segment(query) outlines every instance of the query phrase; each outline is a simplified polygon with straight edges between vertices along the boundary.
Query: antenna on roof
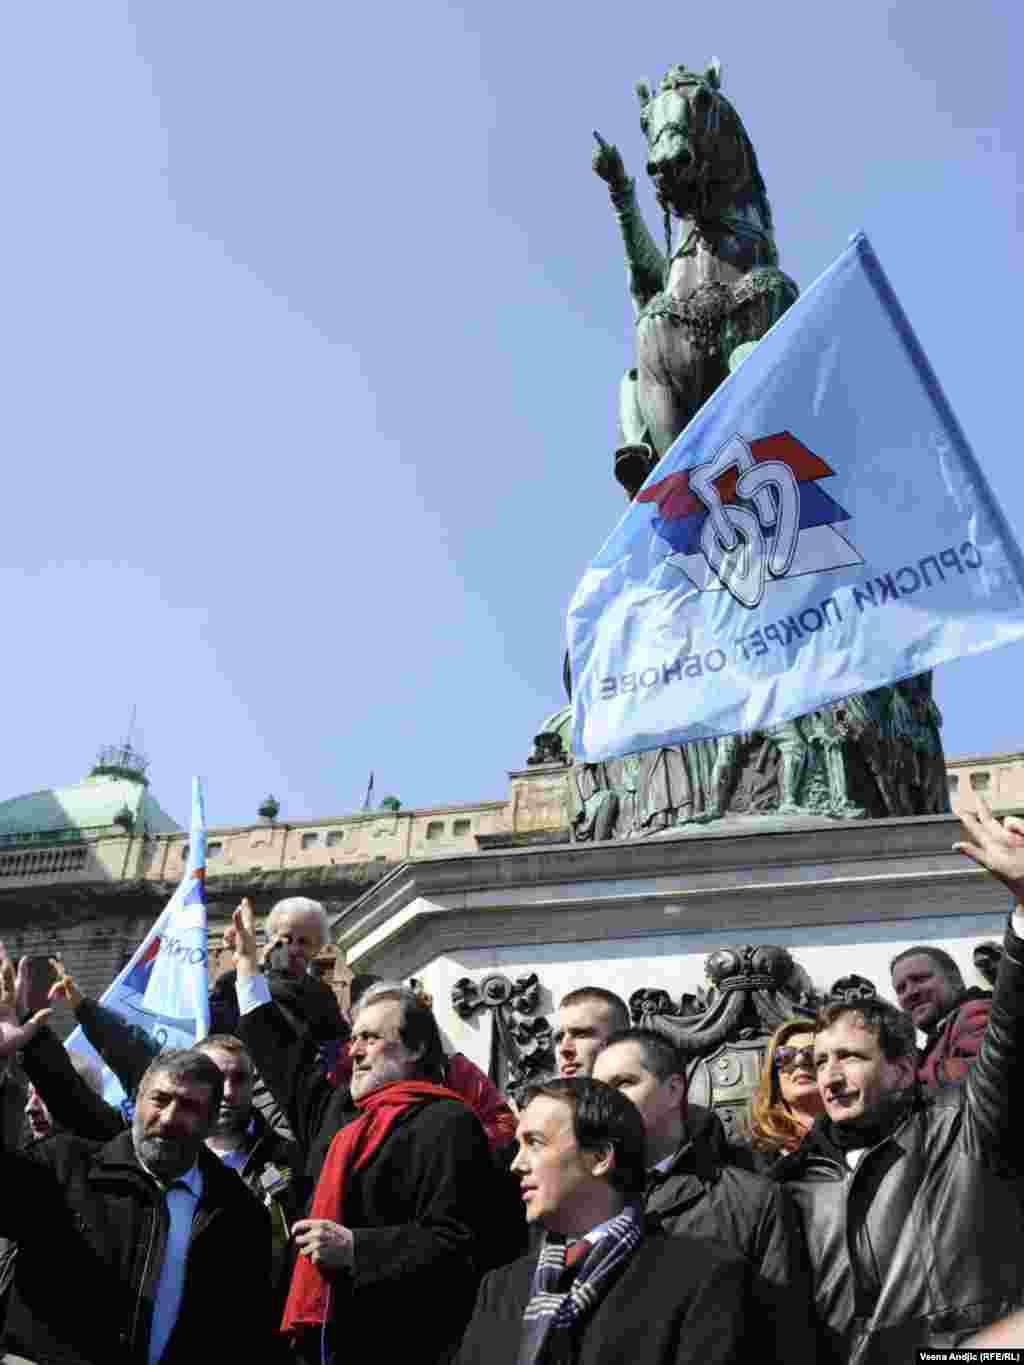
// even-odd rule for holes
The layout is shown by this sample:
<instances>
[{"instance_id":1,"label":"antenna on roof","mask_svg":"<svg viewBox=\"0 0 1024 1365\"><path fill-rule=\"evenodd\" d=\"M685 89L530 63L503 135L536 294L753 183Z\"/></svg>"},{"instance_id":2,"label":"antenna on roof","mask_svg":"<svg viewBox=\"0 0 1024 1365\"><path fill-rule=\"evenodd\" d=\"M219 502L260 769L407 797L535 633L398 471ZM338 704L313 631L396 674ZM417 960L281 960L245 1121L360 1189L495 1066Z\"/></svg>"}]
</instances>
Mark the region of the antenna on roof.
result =
<instances>
[{"instance_id":1,"label":"antenna on roof","mask_svg":"<svg viewBox=\"0 0 1024 1365\"><path fill-rule=\"evenodd\" d=\"M137 781L148 786L146 771L149 765L148 759L132 745L132 738L136 725L137 706L133 702L130 720L126 736L120 744L102 746L98 752L96 761L90 771L89 777L109 776Z\"/></svg>"}]
</instances>

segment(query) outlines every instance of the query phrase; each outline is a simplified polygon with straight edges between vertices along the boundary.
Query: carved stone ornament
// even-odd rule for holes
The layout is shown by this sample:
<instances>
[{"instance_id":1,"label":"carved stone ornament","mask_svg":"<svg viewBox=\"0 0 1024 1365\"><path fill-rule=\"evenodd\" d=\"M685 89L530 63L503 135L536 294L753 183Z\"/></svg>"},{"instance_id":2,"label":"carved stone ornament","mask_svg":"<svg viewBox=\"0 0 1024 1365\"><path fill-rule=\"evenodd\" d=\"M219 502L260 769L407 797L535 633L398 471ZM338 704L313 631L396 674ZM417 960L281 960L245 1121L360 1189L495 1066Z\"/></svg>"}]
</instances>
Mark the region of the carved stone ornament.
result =
<instances>
[{"instance_id":1,"label":"carved stone ornament","mask_svg":"<svg viewBox=\"0 0 1024 1365\"><path fill-rule=\"evenodd\" d=\"M693 995L683 995L677 1007L665 990L644 989L634 992L629 1001L633 1024L664 1034L688 1060L688 1097L692 1104L714 1109L724 1124L730 1140L739 1141L749 1132L749 1102L758 1081L771 1034L786 1020L797 1016L812 1020L820 1003L807 974L783 947L773 945L742 945L717 949L704 961L708 985Z\"/></svg>"},{"instance_id":2,"label":"carved stone ornament","mask_svg":"<svg viewBox=\"0 0 1024 1365\"><path fill-rule=\"evenodd\" d=\"M869 1000L877 998L878 992L873 982L856 974L852 974L838 979L829 989L825 997L824 1004L839 1004L854 1005Z\"/></svg>"},{"instance_id":3,"label":"carved stone ornament","mask_svg":"<svg viewBox=\"0 0 1024 1365\"><path fill-rule=\"evenodd\" d=\"M452 1006L461 1019L468 1019L480 1010L492 1010L494 1018L488 1074L494 1083L516 1101L530 1082L553 1071L556 1066L550 1022L545 1017L536 1015L540 999L540 983L535 973L511 980L499 973L491 973L475 983L471 977L460 978L452 987Z\"/></svg>"}]
</instances>

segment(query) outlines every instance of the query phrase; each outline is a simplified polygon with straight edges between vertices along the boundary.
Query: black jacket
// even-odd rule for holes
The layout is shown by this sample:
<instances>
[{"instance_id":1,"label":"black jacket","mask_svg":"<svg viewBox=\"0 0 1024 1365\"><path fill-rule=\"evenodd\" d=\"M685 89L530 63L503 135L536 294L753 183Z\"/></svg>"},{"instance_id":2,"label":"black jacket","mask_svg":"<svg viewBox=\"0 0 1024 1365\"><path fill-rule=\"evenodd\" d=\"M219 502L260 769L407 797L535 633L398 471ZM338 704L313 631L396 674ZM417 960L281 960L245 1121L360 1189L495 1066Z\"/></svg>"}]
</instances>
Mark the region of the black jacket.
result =
<instances>
[{"instance_id":1,"label":"black jacket","mask_svg":"<svg viewBox=\"0 0 1024 1365\"><path fill-rule=\"evenodd\" d=\"M770 1180L734 1164L719 1121L710 1111L692 1105L687 1115L688 1142L681 1148L667 1172L649 1172L645 1208L672 1235L715 1240L737 1251L751 1267L753 1300L750 1311L760 1361L813 1362L817 1348L806 1250L789 1196Z\"/></svg>"},{"instance_id":2,"label":"black jacket","mask_svg":"<svg viewBox=\"0 0 1024 1365\"><path fill-rule=\"evenodd\" d=\"M101 1100L72 1068L66 1050L44 1025L23 1051L23 1066L59 1126L81 1137L108 1140L126 1127L121 1110ZM150 1038L125 1023L118 1014L88 999L83 1001L77 1015L88 1040L117 1076L126 1093L132 1096L155 1053ZM292 1172L289 1189L298 1188L303 1192L281 1197L289 1222L298 1216L298 1209L305 1204L305 1188L301 1180L301 1155L296 1142L284 1138L267 1123L260 1113L255 1112L246 1144L247 1156L240 1176L262 1201L270 1179L263 1180L269 1169Z\"/></svg>"},{"instance_id":3,"label":"black jacket","mask_svg":"<svg viewBox=\"0 0 1024 1365\"><path fill-rule=\"evenodd\" d=\"M1021 1032L1024 1019L1024 942L1009 929L986 1035L977 1059L961 1087L951 1087L928 1098L918 1094L888 1136L869 1148L853 1172L835 1147L827 1117L819 1120L798 1151L780 1160L775 1173L794 1197L807 1237L814 1278L817 1311L827 1330L832 1358L858 1365L913 1359L915 1348L954 1347L973 1331L1024 1304L1024 1220L1017 1185L1024 1171L1020 1117L1024 1072Z\"/></svg>"},{"instance_id":4,"label":"black jacket","mask_svg":"<svg viewBox=\"0 0 1024 1365\"><path fill-rule=\"evenodd\" d=\"M493 1212L492 1190L497 1177L482 1126L470 1109L459 1101L439 1099L412 1108L405 1112L366 1166L349 1174L341 1220L354 1233L354 1269L335 1279L331 1301L331 1327L336 1347L372 1342L382 1361L417 1359L427 1365L446 1360L469 1320Z\"/></svg>"},{"instance_id":5,"label":"black jacket","mask_svg":"<svg viewBox=\"0 0 1024 1365\"><path fill-rule=\"evenodd\" d=\"M276 971L268 971L266 978L273 1000L284 1013L289 1024L296 1033L308 1032L315 1043L348 1039L350 1031L334 993L324 982L309 974L297 979ZM217 979L209 995L210 1033L226 1033L241 1037L239 1026L240 1015L236 990L237 972L232 969Z\"/></svg>"},{"instance_id":6,"label":"black jacket","mask_svg":"<svg viewBox=\"0 0 1024 1365\"><path fill-rule=\"evenodd\" d=\"M755 1342L744 1343L747 1327L749 1269L727 1248L686 1237L668 1238L662 1231L652 1231L616 1275L593 1311L578 1323L571 1346L573 1365L733 1365L761 1359ZM530 1255L487 1275L481 1285L473 1315L454 1365L517 1365L524 1312L529 1301L537 1257Z\"/></svg>"},{"instance_id":7,"label":"black jacket","mask_svg":"<svg viewBox=\"0 0 1024 1365\"><path fill-rule=\"evenodd\" d=\"M238 1034L246 1044L270 1091L282 1110L301 1152L307 1191L312 1192L333 1136L358 1113L351 1099L348 1087L332 1085L320 1063L313 1041L307 1034L296 1031L287 1015L272 1001L240 1017L238 1023Z\"/></svg>"},{"instance_id":8,"label":"black jacket","mask_svg":"<svg viewBox=\"0 0 1024 1365\"><path fill-rule=\"evenodd\" d=\"M322 1044L335 1046L348 1039L350 1031L333 990L319 979L307 973L299 979L282 972L270 970L264 974L273 999L281 1016L297 1036L310 1039L315 1047ZM237 972L233 969L219 977L209 993L210 1034L225 1033L241 1037L236 988ZM254 1106L271 1128L290 1141L295 1136L258 1067L253 1097Z\"/></svg>"},{"instance_id":9,"label":"black jacket","mask_svg":"<svg viewBox=\"0 0 1024 1365\"><path fill-rule=\"evenodd\" d=\"M40 1027L22 1052L23 1068L49 1110L56 1128L79 1137L100 1142L109 1141L125 1130L126 1120L120 1108L107 1103L74 1069L67 1051L49 1027ZM143 1061L139 1075L149 1063ZM128 1093L134 1094L134 1084Z\"/></svg>"},{"instance_id":10,"label":"black jacket","mask_svg":"<svg viewBox=\"0 0 1024 1365\"><path fill-rule=\"evenodd\" d=\"M337 1277L331 1302L332 1321L346 1342L372 1341L382 1359L415 1358L424 1364L445 1359L467 1322L481 1272L499 1261L499 1250L519 1234L519 1225L505 1226L510 1218L522 1218L517 1208L511 1212L482 1125L468 1105L456 1100L438 1099L406 1110L367 1165L350 1173L340 1220L354 1231L355 1272ZM241 1017L240 1030L305 1150L309 1184L314 1187L334 1135L357 1114L347 1090L331 1086L311 1049L297 1038L272 1001Z\"/></svg>"},{"instance_id":11,"label":"black jacket","mask_svg":"<svg viewBox=\"0 0 1024 1365\"><path fill-rule=\"evenodd\" d=\"M267 1210L270 1221L273 1252L272 1280L276 1288L277 1306L283 1308L290 1262L289 1229L305 1207L307 1191L297 1144L277 1133L255 1109L246 1143L246 1162L238 1173ZM41 1028L23 1051L23 1066L60 1129L84 1138L106 1142L124 1130L126 1122L121 1109L105 1102L73 1069L67 1051L48 1027ZM133 1094L153 1055L151 1040L139 1030L131 1028L117 1014L87 999L79 1009L79 1019L88 1024L88 1039L115 1073L128 1094Z\"/></svg>"},{"instance_id":12,"label":"black jacket","mask_svg":"<svg viewBox=\"0 0 1024 1365\"><path fill-rule=\"evenodd\" d=\"M131 1134L126 1132L104 1145L63 1134L37 1142L27 1153L0 1152L0 1231L19 1241L8 1330L9 1346L41 1362L87 1362L91 1365L146 1365L154 1296L169 1225L164 1194L135 1158ZM198 1157L204 1188L193 1223L181 1309L160 1365L193 1365L206 1360L262 1360L269 1344L269 1233L265 1214L246 1187L203 1148Z\"/></svg>"}]
</instances>

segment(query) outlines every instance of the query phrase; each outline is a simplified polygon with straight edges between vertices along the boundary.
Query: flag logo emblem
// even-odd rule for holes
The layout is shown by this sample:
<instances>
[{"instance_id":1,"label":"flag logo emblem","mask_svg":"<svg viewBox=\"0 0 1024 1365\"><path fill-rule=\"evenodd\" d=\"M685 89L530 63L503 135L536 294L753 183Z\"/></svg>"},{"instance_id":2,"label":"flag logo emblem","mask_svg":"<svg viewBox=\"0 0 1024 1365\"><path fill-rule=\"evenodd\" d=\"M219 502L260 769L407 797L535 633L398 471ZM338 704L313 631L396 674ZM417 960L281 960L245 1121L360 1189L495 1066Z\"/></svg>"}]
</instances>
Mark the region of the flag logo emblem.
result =
<instances>
[{"instance_id":1,"label":"flag logo emblem","mask_svg":"<svg viewBox=\"0 0 1024 1365\"><path fill-rule=\"evenodd\" d=\"M161 940L160 936L155 936L150 942L145 951L124 978L124 985L141 996L145 996L153 970L154 965L161 946Z\"/></svg>"},{"instance_id":2,"label":"flag logo emblem","mask_svg":"<svg viewBox=\"0 0 1024 1365\"><path fill-rule=\"evenodd\" d=\"M819 483L835 474L833 469L788 430L749 440L735 433L709 461L668 475L637 494L637 502L655 502L659 513L653 519L653 530L670 549L661 561L682 573L700 591L726 591L742 606L751 610L759 605L770 582L862 564L862 556L836 525L850 521L850 515Z\"/></svg>"}]
</instances>

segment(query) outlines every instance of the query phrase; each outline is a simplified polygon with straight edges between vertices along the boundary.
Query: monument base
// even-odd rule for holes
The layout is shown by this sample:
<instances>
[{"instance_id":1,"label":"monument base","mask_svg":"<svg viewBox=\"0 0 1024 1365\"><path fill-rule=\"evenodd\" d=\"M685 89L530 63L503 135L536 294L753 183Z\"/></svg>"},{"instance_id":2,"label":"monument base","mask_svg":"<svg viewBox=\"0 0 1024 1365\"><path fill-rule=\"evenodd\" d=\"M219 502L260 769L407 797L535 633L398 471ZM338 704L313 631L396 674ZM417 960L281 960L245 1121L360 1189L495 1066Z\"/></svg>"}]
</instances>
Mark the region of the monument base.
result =
<instances>
[{"instance_id":1,"label":"monument base","mask_svg":"<svg viewBox=\"0 0 1024 1365\"><path fill-rule=\"evenodd\" d=\"M692 1011L705 981L705 958L717 948L769 945L785 948L814 994L824 993L838 977L857 972L891 998L889 961L899 951L917 942L941 945L959 962L966 983L984 985L973 965L973 949L985 940L1000 939L1009 907L1007 892L951 846L964 832L954 816L840 822L812 817L740 817L645 838L592 844L535 845L417 861L396 868L339 915L333 930L351 970L396 979L416 977L431 994L439 1023L450 1044L486 1070L500 1071L498 1053L536 1042L562 995L584 985L604 986L628 1001L639 991L665 993L675 1010Z\"/></svg>"}]
</instances>

